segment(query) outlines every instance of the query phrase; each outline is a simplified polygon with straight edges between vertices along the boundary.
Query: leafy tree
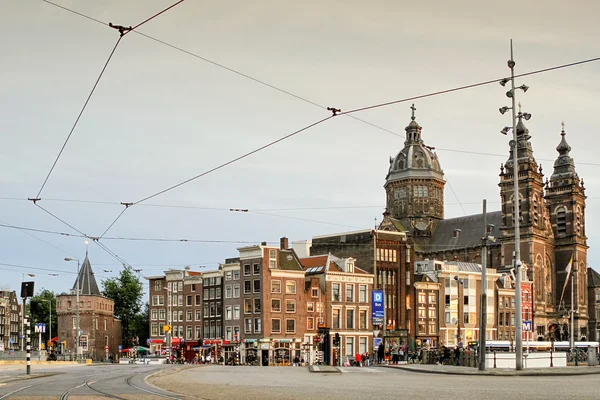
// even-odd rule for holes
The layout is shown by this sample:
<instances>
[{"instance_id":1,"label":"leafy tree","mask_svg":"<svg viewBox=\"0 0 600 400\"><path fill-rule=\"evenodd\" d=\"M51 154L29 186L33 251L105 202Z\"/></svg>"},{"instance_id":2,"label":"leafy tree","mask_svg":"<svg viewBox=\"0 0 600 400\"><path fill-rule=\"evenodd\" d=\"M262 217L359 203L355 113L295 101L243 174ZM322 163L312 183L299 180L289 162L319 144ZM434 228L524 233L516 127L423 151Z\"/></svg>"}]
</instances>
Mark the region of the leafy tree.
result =
<instances>
[{"instance_id":1,"label":"leafy tree","mask_svg":"<svg viewBox=\"0 0 600 400\"><path fill-rule=\"evenodd\" d=\"M117 278L110 278L102 281L103 288L102 293L105 297L114 300L114 315L121 320L122 330L122 344L126 346L130 345L133 337L140 335L136 330L136 318L141 312L143 292L143 284L135 274L131 267L125 266Z\"/></svg>"},{"instance_id":2,"label":"leafy tree","mask_svg":"<svg viewBox=\"0 0 600 400\"><path fill-rule=\"evenodd\" d=\"M56 300L55 293L47 289L42 289L39 293L29 299L29 309L31 316L31 320L32 326L31 331L34 331L33 327L35 323L46 323L46 333L42 333L42 338L45 344L50 338L50 333L49 320L50 308L51 306L52 326L52 335L57 336L58 329L56 307ZM37 335L32 333L32 337L37 337Z\"/></svg>"},{"instance_id":3,"label":"leafy tree","mask_svg":"<svg viewBox=\"0 0 600 400\"><path fill-rule=\"evenodd\" d=\"M143 311L137 314L134 321L135 328L134 329L139 340L138 344L144 346L145 346L149 337L149 313L150 311L148 302L145 302Z\"/></svg>"}]
</instances>

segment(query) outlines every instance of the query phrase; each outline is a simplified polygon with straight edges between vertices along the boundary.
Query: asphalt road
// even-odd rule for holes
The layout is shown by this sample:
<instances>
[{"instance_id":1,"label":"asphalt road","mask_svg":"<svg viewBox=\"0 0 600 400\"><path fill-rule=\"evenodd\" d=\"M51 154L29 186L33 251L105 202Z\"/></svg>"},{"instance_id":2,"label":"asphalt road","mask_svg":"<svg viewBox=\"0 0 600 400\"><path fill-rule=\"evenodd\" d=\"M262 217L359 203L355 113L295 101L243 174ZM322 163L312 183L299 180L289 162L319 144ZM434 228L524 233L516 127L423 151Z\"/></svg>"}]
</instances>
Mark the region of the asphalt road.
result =
<instances>
[{"instance_id":1,"label":"asphalt road","mask_svg":"<svg viewBox=\"0 0 600 400\"><path fill-rule=\"evenodd\" d=\"M144 383L144 377L165 369L171 373L178 370L178 366L168 365L157 366L108 364L106 365L32 366L32 379L25 379L25 366L13 367L6 367L0 366L0 400L49 399L105 399L109 397L120 399L163 399L167 398L178 399L182 397Z\"/></svg>"},{"instance_id":2,"label":"asphalt road","mask_svg":"<svg viewBox=\"0 0 600 400\"><path fill-rule=\"evenodd\" d=\"M312 373L303 367L256 367L194 366L172 374L157 374L149 379L153 384L188 397L205 400L238 399L250 400L335 399L353 400L378 399L468 399L479 400L502 399L600 399L600 380L598 375L537 377L525 376L467 376L420 373L388 368L345 368L342 373Z\"/></svg>"}]
</instances>

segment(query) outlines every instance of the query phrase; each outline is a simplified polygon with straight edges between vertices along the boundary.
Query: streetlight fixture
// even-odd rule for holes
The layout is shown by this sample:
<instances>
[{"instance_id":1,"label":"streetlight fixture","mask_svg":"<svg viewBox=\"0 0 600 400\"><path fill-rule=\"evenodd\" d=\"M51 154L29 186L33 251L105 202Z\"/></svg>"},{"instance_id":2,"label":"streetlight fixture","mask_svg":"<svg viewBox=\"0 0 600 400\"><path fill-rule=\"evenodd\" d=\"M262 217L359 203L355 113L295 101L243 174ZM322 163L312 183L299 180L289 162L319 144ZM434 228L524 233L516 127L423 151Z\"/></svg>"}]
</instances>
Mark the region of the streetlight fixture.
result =
<instances>
[{"instance_id":1,"label":"streetlight fixture","mask_svg":"<svg viewBox=\"0 0 600 400\"><path fill-rule=\"evenodd\" d=\"M77 275L75 284L76 296L76 340L75 344L76 352L76 360L79 361L80 357L80 329L79 306L79 300L80 284L79 280L80 270L80 260L75 258L67 258L63 259L68 262L73 261L77 261Z\"/></svg>"},{"instance_id":2,"label":"streetlight fixture","mask_svg":"<svg viewBox=\"0 0 600 400\"><path fill-rule=\"evenodd\" d=\"M500 108L500 113L503 114L510 109L512 112L512 127L506 127L500 132L506 136L509 130L512 130L513 138L510 142L513 158L513 170L514 192L513 196L514 204L514 231L515 239L514 266L516 279L515 298L516 318L515 325L516 353L516 370L523 370L522 323L522 305L521 272L520 237L520 216L518 180L519 176L518 159L518 140L516 127L517 119L525 118L527 120L531 119L531 114L521 112L519 103L519 111L516 115L516 98L515 100L516 89L521 89L524 93L530 88L524 84L515 88L514 77L514 71L515 63L513 55L512 39L510 45L511 58L507 63L511 73L510 79L506 78L499 82L503 86L510 81L512 87L505 95L511 99L511 107L505 107ZM527 140L526 136L523 137Z\"/></svg>"}]
</instances>

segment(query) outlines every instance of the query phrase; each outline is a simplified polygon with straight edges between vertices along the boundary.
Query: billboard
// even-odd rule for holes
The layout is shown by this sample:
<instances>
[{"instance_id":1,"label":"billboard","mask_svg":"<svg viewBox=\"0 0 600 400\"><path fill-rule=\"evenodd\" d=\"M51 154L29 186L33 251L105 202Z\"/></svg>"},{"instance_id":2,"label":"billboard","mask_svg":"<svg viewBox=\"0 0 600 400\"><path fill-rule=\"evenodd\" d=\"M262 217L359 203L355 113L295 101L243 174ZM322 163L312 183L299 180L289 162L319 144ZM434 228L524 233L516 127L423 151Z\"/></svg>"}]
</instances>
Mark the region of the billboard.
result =
<instances>
[{"instance_id":1,"label":"billboard","mask_svg":"<svg viewBox=\"0 0 600 400\"><path fill-rule=\"evenodd\" d=\"M382 325L384 322L384 295L382 290L372 290L372 302L371 306L372 310L372 325Z\"/></svg>"}]
</instances>

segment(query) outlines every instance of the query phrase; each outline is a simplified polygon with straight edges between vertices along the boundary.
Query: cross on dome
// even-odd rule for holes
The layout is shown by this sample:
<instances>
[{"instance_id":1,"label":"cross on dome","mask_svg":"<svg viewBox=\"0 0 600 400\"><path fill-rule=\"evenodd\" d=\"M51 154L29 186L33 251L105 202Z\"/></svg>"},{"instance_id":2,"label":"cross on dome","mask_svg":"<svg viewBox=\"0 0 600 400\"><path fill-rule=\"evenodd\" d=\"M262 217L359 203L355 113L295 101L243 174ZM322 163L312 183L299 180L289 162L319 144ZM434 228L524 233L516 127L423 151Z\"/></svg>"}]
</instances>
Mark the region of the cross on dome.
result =
<instances>
[{"instance_id":1,"label":"cross on dome","mask_svg":"<svg viewBox=\"0 0 600 400\"><path fill-rule=\"evenodd\" d=\"M415 114L416 108L413 103L410 108L412 111L411 120L415 121Z\"/></svg>"}]
</instances>

